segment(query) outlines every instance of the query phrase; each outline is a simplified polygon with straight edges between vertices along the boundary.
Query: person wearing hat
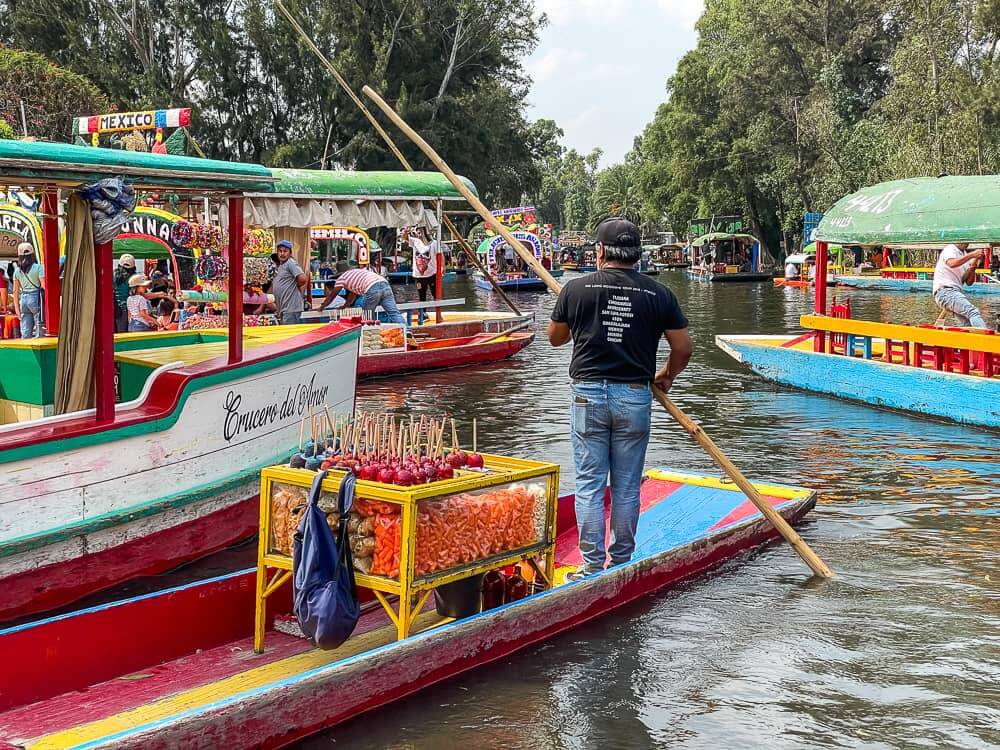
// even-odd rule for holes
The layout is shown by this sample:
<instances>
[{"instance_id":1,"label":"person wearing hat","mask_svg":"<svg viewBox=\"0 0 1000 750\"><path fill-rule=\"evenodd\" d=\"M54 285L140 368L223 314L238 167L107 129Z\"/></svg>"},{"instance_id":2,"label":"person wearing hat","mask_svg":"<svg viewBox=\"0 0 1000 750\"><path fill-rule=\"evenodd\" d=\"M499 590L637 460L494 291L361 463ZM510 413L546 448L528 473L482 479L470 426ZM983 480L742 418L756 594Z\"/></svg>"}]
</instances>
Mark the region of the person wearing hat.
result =
<instances>
[{"instance_id":1,"label":"person wearing hat","mask_svg":"<svg viewBox=\"0 0 1000 750\"><path fill-rule=\"evenodd\" d=\"M42 317L42 280L44 275L42 267L38 262L32 245L23 241L17 248L18 258L14 273L13 295L15 311L20 321L21 338L42 337L43 324Z\"/></svg>"},{"instance_id":2,"label":"person wearing hat","mask_svg":"<svg viewBox=\"0 0 1000 750\"><path fill-rule=\"evenodd\" d=\"M128 332L143 332L161 330L159 322L152 316L150 303L146 296L150 282L148 278L142 274L134 274L128 279L129 293L126 303L128 318Z\"/></svg>"},{"instance_id":3,"label":"person wearing hat","mask_svg":"<svg viewBox=\"0 0 1000 750\"><path fill-rule=\"evenodd\" d=\"M628 562L633 554L640 507L640 486L650 432L652 383L667 391L691 358L692 347L687 320L671 290L634 269L642 254L639 230L631 221L611 217L598 226L596 247L597 271L567 282L554 305L547 333L553 347L572 342L570 427L576 473L575 508L583 566L571 578L602 572L609 556L611 566ZM606 548L604 503L609 474L611 491L610 546ZM658 345L664 336L671 348L668 362L658 370L656 363Z\"/></svg>"},{"instance_id":4,"label":"person wearing hat","mask_svg":"<svg viewBox=\"0 0 1000 750\"><path fill-rule=\"evenodd\" d=\"M326 291L327 299L333 300L343 289L348 293L346 306L352 306L359 297L362 301L361 309L374 312L379 306L384 310L386 322L397 323L404 323L404 319L397 306L390 284L379 274L364 268L351 268L347 262L337 262L333 288Z\"/></svg>"},{"instance_id":5,"label":"person wearing hat","mask_svg":"<svg viewBox=\"0 0 1000 750\"><path fill-rule=\"evenodd\" d=\"M308 277L296 260L292 257L293 245L289 240L282 240L276 243L276 261L277 267L271 288L275 298L280 324L297 324L301 322L301 316L305 307L304 296L308 291Z\"/></svg>"},{"instance_id":6,"label":"person wearing hat","mask_svg":"<svg viewBox=\"0 0 1000 750\"><path fill-rule=\"evenodd\" d=\"M134 256L127 253L120 255L113 279L115 304L115 332L122 333L128 331L129 316L126 304L129 296L129 279L136 273L136 265Z\"/></svg>"}]
</instances>

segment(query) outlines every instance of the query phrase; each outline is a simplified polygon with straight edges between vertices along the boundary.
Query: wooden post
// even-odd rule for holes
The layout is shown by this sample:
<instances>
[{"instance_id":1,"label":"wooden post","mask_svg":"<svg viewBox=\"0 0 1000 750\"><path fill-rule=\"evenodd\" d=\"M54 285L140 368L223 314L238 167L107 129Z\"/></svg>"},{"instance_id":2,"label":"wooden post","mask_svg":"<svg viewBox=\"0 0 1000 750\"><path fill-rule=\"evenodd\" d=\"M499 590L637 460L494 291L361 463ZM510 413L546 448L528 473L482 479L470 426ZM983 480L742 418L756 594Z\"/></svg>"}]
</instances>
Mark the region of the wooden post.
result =
<instances>
[{"instance_id":1,"label":"wooden post","mask_svg":"<svg viewBox=\"0 0 1000 750\"><path fill-rule=\"evenodd\" d=\"M685 430L733 480L752 502L790 544L816 574L825 577L833 577L833 573L779 514L764 500L753 486L706 434L669 399L663 391L654 385L652 389L653 395ZM370 87L366 86L362 89L408 137L415 143L486 221L492 221L492 214L464 184L429 144L406 124L398 114L391 108ZM496 222L498 231L532 267L538 266L536 272L545 282L551 291L558 293L561 289L559 284L516 239L502 224ZM477 452L476 418L473 419L473 452Z\"/></svg>"},{"instance_id":2,"label":"wooden post","mask_svg":"<svg viewBox=\"0 0 1000 750\"><path fill-rule=\"evenodd\" d=\"M45 294L44 314L46 333L49 337L58 335L61 300L61 292L58 208L58 193L51 190L44 193L42 203L42 235L43 255L42 262L44 270L43 283ZM112 317L112 331L114 327L114 317Z\"/></svg>"},{"instance_id":3,"label":"wooden post","mask_svg":"<svg viewBox=\"0 0 1000 750\"><path fill-rule=\"evenodd\" d=\"M827 303L827 278L826 269L828 254L828 243L819 239L816 243L816 274L814 296L814 310L816 315L826 315ZM813 338L815 352L826 352L826 332L817 330Z\"/></svg>"},{"instance_id":4,"label":"wooden post","mask_svg":"<svg viewBox=\"0 0 1000 750\"><path fill-rule=\"evenodd\" d=\"M436 202L436 209L437 221L436 236L437 254L436 258L435 291L435 297L436 301L440 301L443 297L444 256L442 250L442 221L443 217L442 206L442 200L439 198ZM441 308L437 307L435 311L436 324L441 324L443 320Z\"/></svg>"},{"instance_id":5,"label":"wooden post","mask_svg":"<svg viewBox=\"0 0 1000 750\"><path fill-rule=\"evenodd\" d=\"M114 347L114 296L112 263L113 255L111 242L95 244L95 262L96 280L94 317L95 333L93 357L93 364L95 376L95 398L96 420L100 423L114 423L116 401Z\"/></svg>"},{"instance_id":6,"label":"wooden post","mask_svg":"<svg viewBox=\"0 0 1000 750\"><path fill-rule=\"evenodd\" d=\"M228 291L228 311L229 315L228 344L229 364L238 364L243 358L243 233L244 226L243 215L243 196L230 196L228 200L229 238L227 250L229 270Z\"/></svg>"}]
</instances>

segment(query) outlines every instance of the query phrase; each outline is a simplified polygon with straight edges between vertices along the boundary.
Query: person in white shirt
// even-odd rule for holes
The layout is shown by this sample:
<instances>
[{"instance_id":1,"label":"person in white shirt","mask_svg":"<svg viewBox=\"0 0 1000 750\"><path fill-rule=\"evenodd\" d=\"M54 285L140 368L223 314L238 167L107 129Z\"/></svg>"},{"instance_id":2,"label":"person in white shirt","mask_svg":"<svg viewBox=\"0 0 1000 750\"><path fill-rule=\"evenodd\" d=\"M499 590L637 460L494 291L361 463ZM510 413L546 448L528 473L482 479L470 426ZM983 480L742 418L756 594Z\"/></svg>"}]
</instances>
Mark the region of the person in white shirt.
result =
<instances>
[{"instance_id":1,"label":"person in white shirt","mask_svg":"<svg viewBox=\"0 0 1000 750\"><path fill-rule=\"evenodd\" d=\"M784 273L785 280L795 280L799 278L800 274L800 269L798 265L789 261L785 266Z\"/></svg>"},{"instance_id":2,"label":"person in white shirt","mask_svg":"<svg viewBox=\"0 0 1000 750\"><path fill-rule=\"evenodd\" d=\"M942 249L935 267L932 290L934 302L943 312L950 312L957 317L961 326L986 329L988 327L979 310L962 292L962 284L972 284L975 280L975 272L984 253L981 248L968 252L968 243L948 244Z\"/></svg>"}]
</instances>

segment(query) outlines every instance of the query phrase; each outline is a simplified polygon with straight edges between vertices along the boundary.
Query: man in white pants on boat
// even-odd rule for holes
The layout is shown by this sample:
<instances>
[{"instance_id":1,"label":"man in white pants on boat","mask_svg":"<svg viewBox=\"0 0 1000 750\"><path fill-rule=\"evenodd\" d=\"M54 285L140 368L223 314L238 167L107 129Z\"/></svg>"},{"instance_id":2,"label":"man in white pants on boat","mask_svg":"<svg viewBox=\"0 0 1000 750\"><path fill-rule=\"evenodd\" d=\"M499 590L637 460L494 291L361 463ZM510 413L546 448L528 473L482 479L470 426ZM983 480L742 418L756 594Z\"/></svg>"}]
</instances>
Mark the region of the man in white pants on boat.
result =
<instances>
[{"instance_id":1,"label":"man in white pants on boat","mask_svg":"<svg viewBox=\"0 0 1000 750\"><path fill-rule=\"evenodd\" d=\"M932 291L934 301L943 312L950 312L957 317L961 326L986 329L988 327L979 310L965 295L962 290L962 283L973 283L975 279L974 274L984 253L981 248L968 252L968 243L946 245L943 249L938 258L934 273Z\"/></svg>"},{"instance_id":2,"label":"man in white pants on boat","mask_svg":"<svg viewBox=\"0 0 1000 750\"><path fill-rule=\"evenodd\" d=\"M573 352L569 372L572 380L571 435L576 473L575 509L583 567L570 577L574 578L602 572L610 555L610 565L626 564L632 557L640 508L640 486L650 433L652 382L667 391L691 358L692 346L686 319L672 291L633 268L641 256L640 232L633 222L614 217L599 225L596 246L598 271L568 282L563 288L551 315L547 336L554 347L573 341ZM604 502L609 476L611 489L610 546L606 548ZM669 361L657 372L656 348L664 335L670 346Z\"/></svg>"}]
</instances>

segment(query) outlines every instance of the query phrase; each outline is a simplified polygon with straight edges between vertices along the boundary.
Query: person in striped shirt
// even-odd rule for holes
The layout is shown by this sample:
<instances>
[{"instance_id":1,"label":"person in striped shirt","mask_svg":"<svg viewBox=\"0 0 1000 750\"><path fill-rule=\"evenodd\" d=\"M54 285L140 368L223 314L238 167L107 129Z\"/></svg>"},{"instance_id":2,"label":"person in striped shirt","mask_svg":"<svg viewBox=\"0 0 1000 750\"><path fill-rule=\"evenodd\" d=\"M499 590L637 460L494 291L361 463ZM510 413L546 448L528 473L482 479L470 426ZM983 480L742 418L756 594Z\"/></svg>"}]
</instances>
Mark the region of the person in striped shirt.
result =
<instances>
[{"instance_id":1,"label":"person in striped shirt","mask_svg":"<svg viewBox=\"0 0 1000 750\"><path fill-rule=\"evenodd\" d=\"M362 310L374 311L381 306L388 322L403 323L404 319L398 309L394 295L388 282L380 275L364 268L352 268L345 262L339 262L334 276L335 286L331 296L337 296L342 288L348 292L347 306L352 306L357 298L361 299Z\"/></svg>"}]
</instances>

